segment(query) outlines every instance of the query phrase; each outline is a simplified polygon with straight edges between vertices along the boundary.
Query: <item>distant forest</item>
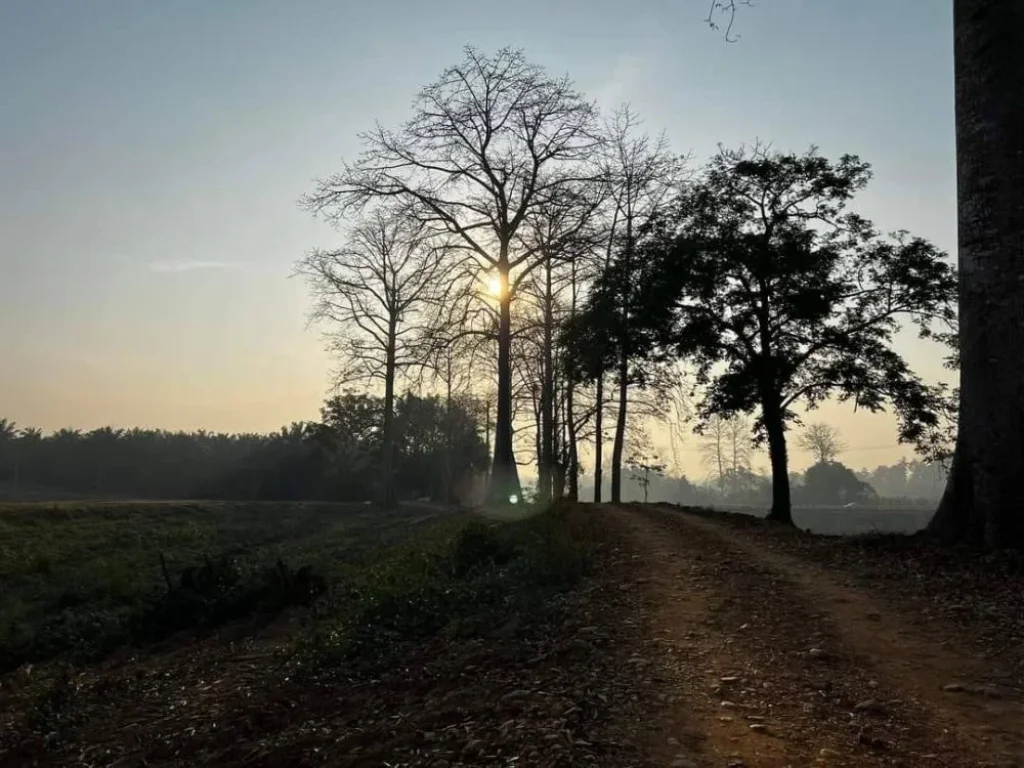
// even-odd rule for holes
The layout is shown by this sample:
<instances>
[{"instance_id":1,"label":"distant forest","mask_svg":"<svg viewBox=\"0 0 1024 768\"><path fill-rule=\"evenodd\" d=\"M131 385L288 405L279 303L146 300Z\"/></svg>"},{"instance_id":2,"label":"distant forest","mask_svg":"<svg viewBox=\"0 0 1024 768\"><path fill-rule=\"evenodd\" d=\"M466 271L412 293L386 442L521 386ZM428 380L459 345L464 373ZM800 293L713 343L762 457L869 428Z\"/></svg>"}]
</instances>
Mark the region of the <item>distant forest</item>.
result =
<instances>
[{"instance_id":1,"label":"distant forest","mask_svg":"<svg viewBox=\"0 0 1024 768\"><path fill-rule=\"evenodd\" d=\"M54 492L113 498L253 500L370 500L378 482L382 398L350 393L327 399L318 422L296 422L272 434L232 434L104 427L87 432L66 428L47 435L37 428L22 428L7 420L0 420L0 480L9 499L54 498ZM420 397L409 394L396 399L395 415L397 439L394 483L403 498L429 497L441 500L486 468L488 451L482 414L473 400L455 398L449 403L437 397Z\"/></svg>"},{"instance_id":2,"label":"distant forest","mask_svg":"<svg viewBox=\"0 0 1024 768\"><path fill-rule=\"evenodd\" d=\"M115 498L253 500L321 500L364 501L374 498L381 440L379 427L382 398L351 393L327 399L318 422L297 422L271 434L233 434L105 427L86 432L67 428L48 434L0 418L0 498L23 500L82 496ZM489 441L486 407L480 401L407 395L397 398L395 483L400 499L428 498L439 502L468 500L487 469ZM791 473L795 504L895 506L934 503L944 487L945 469L938 463L907 461L854 472L836 460L820 461L807 471ZM741 464L699 482L658 469L646 473L648 500L692 505L770 505L771 477L749 467L749 453ZM643 468L631 467L623 487L623 501L643 501ZM593 486L584 481L579 489L582 498L593 498Z\"/></svg>"}]
</instances>

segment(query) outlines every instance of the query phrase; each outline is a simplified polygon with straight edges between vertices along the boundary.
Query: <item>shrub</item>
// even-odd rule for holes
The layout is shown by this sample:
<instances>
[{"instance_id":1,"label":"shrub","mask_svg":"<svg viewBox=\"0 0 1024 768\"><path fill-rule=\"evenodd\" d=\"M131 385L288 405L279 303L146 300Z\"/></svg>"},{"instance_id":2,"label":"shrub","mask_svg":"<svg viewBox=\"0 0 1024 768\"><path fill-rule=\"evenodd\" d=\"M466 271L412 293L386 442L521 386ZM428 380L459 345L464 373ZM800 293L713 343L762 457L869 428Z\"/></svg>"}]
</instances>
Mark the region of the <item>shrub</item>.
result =
<instances>
[{"instance_id":1,"label":"shrub","mask_svg":"<svg viewBox=\"0 0 1024 768\"><path fill-rule=\"evenodd\" d=\"M440 536L418 542L419 546L394 551L369 568L351 573L345 586L322 609L299 642L299 655L314 670L358 660L378 660L391 654L399 644L443 633L449 636L475 634L512 624L524 629L534 620L544 616L552 596L572 587L586 572L592 538L586 526L581 526L566 509L556 508L518 521L495 523L474 520Z\"/></svg>"}]
</instances>

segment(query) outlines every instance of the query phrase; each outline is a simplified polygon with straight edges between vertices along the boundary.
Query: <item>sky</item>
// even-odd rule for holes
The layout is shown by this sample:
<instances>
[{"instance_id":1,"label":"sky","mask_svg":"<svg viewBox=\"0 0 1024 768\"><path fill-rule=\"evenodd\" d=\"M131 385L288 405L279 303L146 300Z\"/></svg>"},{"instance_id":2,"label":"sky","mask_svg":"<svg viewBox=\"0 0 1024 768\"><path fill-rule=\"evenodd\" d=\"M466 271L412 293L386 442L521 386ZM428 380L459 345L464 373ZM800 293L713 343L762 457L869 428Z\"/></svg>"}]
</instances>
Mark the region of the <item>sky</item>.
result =
<instances>
[{"instance_id":1,"label":"sky","mask_svg":"<svg viewBox=\"0 0 1024 768\"><path fill-rule=\"evenodd\" d=\"M415 92L460 59L467 43L489 52L511 44L554 73L568 73L583 91L609 111L628 100L653 134L663 130L674 148L703 162L717 147L766 140L778 149L802 151L815 143L826 156L855 152L874 166L875 178L856 206L882 229L906 229L953 253L955 242L955 171L953 121L951 3L937 0L760 0L740 13L731 45L704 23L710 0L522 0L513 4L488 0L402 1L300 0L0 0L0 416L45 429L107 425L245 431L271 430L291 421L316 418L333 368L316 331L305 328L309 299L292 266L309 248L337 245L339 236L296 206L316 177L330 173L359 151L358 132L407 118ZM843 459L857 467L892 461L908 452L896 444L892 417L855 415L849 406L828 405L812 418L837 425L851 449ZM937 350L910 338L900 347L928 380L948 377ZM794 449L794 466L810 462Z\"/></svg>"}]
</instances>

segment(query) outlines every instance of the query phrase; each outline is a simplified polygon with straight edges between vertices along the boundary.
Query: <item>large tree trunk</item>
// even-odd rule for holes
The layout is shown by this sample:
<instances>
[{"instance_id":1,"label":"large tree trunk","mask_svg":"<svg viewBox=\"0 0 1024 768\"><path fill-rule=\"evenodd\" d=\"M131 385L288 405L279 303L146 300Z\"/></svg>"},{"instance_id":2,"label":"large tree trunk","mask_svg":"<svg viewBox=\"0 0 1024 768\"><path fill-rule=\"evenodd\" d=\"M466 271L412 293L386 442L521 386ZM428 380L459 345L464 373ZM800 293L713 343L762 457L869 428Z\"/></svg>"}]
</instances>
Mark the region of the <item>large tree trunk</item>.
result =
<instances>
[{"instance_id":1,"label":"large tree trunk","mask_svg":"<svg viewBox=\"0 0 1024 768\"><path fill-rule=\"evenodd\" d=\"M509 269L506 255L499 265L499 276L501 283L501 294L499 304L498 350L498 379L494 450L488 494L491 503L508 504L514 497L517 501L521 496L521 487L513 447L512 412L511 331Z\"/></svg>"},{"instance_id":2,"label":"large tree trunk","mask_svg":"<svg viewBox=\"0 0 1024 768\"><path fill-rule=\"evenodd\" d=\"M604 443L603 426L604 404L604 375L603 371L597 376L595 396L596 405L595 416L595 458L594 481L594 503L601 503L602 499L603 471L603 451Z\"/></svg>"},{"instance_id":3,"label":"large tree trunk","mask_svg":"<svg viewBox=\"0 0 1024 768\"><path fill-rule=\"evenodd\" d=\"M384 406L382 438L381 485L381 504L386 510L396 506L396 494L394 484L394 424L395 374L396 370L395 359L395 351L396 343L394 329L394 322L390 328L386 356Z\"/></svg>"},{"instance_id":4,"label":"large tree trunk","mask_svg":"<svg viewBox=\"0 0 1024 768\"><path fill-rule=\"evenodd\" d=\"M1020 201L1024 182L1024 3L1020 0L954 0L954 52L955 66L961 375L958 438L947 488L929 530L945 539L992 547L1024 547L1024 496L1020 492L1020 478L1024 476L1024 204Z\"/></svg>"},{"instance_id":5,"label":"large tree trunk","mask_svg":"<svg viewBox=\"0 0 1024 768\"><path fill-rule=\"evenodd\" d=\"M768 517L772 520L792 524L791 497L788 470L788 461L785 428L782 416L782 409L777 399L771 395L763 396L762 411L764 426L768 440L772 478L772 507Z\"/></svg>"},{"instance_id":6,"label":"large tree trunk","mask_svg":"<svg viewBox=\"0 0 1024 768\"><path fill-rule=\"evenodd\" d=\"M622 466L627 420L628 394L628 356L623 352L619 365L618 378L619 399L618 410L612 457L611 498L612 503L621 503Z\"/></svg>"}]
</instances>

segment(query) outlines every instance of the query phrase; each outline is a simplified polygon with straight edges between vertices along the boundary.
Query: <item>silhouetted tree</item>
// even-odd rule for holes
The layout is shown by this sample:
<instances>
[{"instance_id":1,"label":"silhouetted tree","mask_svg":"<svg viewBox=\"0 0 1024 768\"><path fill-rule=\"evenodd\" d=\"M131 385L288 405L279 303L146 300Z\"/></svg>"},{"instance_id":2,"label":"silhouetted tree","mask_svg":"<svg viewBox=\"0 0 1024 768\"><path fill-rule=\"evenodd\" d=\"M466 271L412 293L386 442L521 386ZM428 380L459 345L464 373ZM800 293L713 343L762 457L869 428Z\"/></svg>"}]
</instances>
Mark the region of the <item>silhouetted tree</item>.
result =
<instances>
[{"instance_id":1,"label":"silhouetted tree","mask_svg":"<svg viewBox=\"0 0 1024 768\"><path fill-rule=\"evenodd\" d=\"M638 453L627 459L626 466L630 471L632 479L643 489L643 503L649 503L649 488L651 481L651 475L662 475L666 468L664 464L660 462L657 456L648 456L642 453Z\"/></svg>"},{"instance_id":2,"label":"silhouetted tree","mask_svg":"<svg viewBox=\"0 0 1024 768\"><path fill-rule=\"evenodd\" d=\"M518 282L541 262L538 251L520 241L521 227L532 211L552 196L560 186L578 179L580 165L595 145L595 111L566 77L552 78L518 51L504 48L491 58L467 47L464 62L447 69L438 80L419 92L413 117L396 132L380 127L362 137L367 150L340 173L321 181L305 202L310 209L336 218L373 200L393 197L409 203L427 226L456 239L462 249L478 263L480 276L492 275L498 280L499 316L497 333L498 387L495 440L490 492L492 499L506 500L520 491L513 446L512 405L512 306Z\"/></svg>"},{"instance_id":3,"label":"silhouetted tree","mask_svg":"<svg viewBox=\"0 0 1024 768\"><path fill-rule=\"evenodd\" d=\"M816 463L827 463L834 462L840 453L844 451L846 447L837 429L824 423L812 423L806 428L798 439L798 445L813 455Z\"/></svg>"},{"instance_id":4,"label":"silhouetted tree","mask_svg":"<svg viewBox=\"0 0 1024 768\"><path fill-rule=\"evenodd\" d=\"M860 504L870 500L875 496L875 491L869 484L858 479L853 471L844 465L834 461L819 461L810 467L804 474L799 498L802 503L812 505L835 505Z\"/></svg>"},{"instance_id":5,"label":"silhouetted tree","mask_svg":"<svg viewBox=\"0 0 1024 768\"><path fill-rule=\"evenodd\" d=\"M716 414L711 416L700 430L702 437L700 448L705 465L710 469L718 484L720 492L724 495L728 495L730 482L742 478L744 473L749 471L752 452L752 429L748 420L741 415L725 417Z\"/></svg>"},{"instance_id":6,"label":"silhouetted tree","mask_svg":"<svg viewBox=\"0 0 1024 768\"><path fill-rule=\"evenodd\" d=\"M348 229L345 247L332 251L314 250L297 265L297 272L308 279L316 303L311 319L327 326L332 348L341 356L338 385L382 384L384 391L380 472L382 505L389 507L396 503L393 472L394 458L394 407L396 380L402 371L421 362L425 353L418 343L417 321L425 305L438 300L443 295L446 264L444 245L432 238L427 228L400 208L378 208Z\"/></svg>"},{"instance_id":7,"label":"silhouetted tree","mask_svg":"<svg viewBox=\"0 0 1024 768\"><path fill-rule=\"evenodd\" d=\"M642 275L634 276L631 348L638 359L680 357L695 362L698 382L706 388L699 409L703 417L758 411L757 434L768 442L773 482L772 518L791 521L785 431L797 401L812 407L833 394L874 412L891 403L899 418L901 441L922 442L939 426L944 390L924 385L891 345L901 317L914 323L923 337L933 336L935 324L951 323L956 277L931 243L902 234L881 238L864 219L845 210L848 200L867 183L870 167L851 155L832 163L813 152L800 156L754 150L719 151L700 180L687 191L678 212L645 242ZM614 334L598 305L588 317L592 335ZM630 278L612 270L602 276L596 296Z\"/></svg>"},{"instance_id":8,"label":"silhouetted tree","mask_svg":"<svg viewBox=\"0 0 1024 768\"><path fill-rule=\"evenodd\" d=\"M964 541L978 545L1024 547L1024 501L1016 488L1024 469L1024 448L1019 425L1024 422L1024 324L1020 315L1024 300L1020 243L1024 238L1024 207L1019 203L1024 176L1024 77L1024 4L1017 0L953 0L953 22L958 221L960 402L956 443L947 489L928 530L948 542ZM709 20L717 8L728 14L730 33L737 6L750 0L712 0Z\"/></svg>"},{"instance_id":9,"label":"silhouetted tree","mask_svg":"<svg viewBox=\"0 0 1024 768\"><path fill-rule=\"evenodd\" d=\"M633 272L643 268L636 262L636 245L642 231L670 205L679 188L683 170L682 160L671 152L664 135L654 139L639 132L641 120L631 108L623 106L605 126L606 140L599 158L601 177L608 186L608 222L606 240L605 269L610 269L613 263L618 274L625 280L631 279ZM627 292L623 292L617 301L606 303L606 308L614 313L622 326L610 358L606 360L599 359L601 368L593 373L596 386L595 471L595 501L600 502L602 484L604 392L605 370L614 371L617 390L617 411L611 463L611 498L613 502L621 501L621 473L628 415L630 376L629 315L631 311Z\"/></svg>"}]
</instances>

